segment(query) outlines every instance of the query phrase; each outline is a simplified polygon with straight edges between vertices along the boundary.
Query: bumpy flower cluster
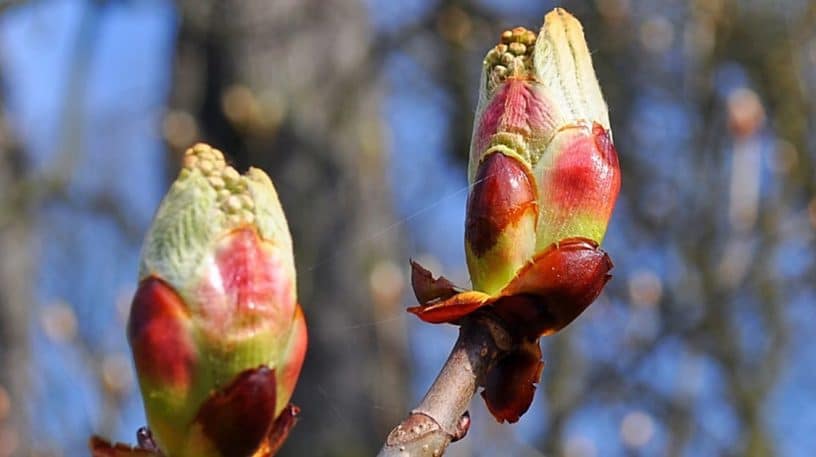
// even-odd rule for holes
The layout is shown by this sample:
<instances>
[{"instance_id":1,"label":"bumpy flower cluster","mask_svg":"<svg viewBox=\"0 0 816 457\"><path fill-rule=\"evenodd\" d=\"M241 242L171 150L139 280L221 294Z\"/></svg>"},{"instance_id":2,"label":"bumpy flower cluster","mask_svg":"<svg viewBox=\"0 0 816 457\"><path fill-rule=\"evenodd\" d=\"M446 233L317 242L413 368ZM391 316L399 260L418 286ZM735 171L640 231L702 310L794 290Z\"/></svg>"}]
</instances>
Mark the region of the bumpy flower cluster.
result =
<instances>
[{"instance_id":1,"label":"bumpy flower cluster","mask_svg":"<svg viewBox=\"0 0 816 457\"><path fill-rule=\"evenodd\" d=\"M532 59L536 38L535 33L523 27L517 27L511 30L504 31L500 37L500 43L490 50L485 57L485 63L489 68L489 84L493 87L497 86L509 76L518 75L532 69Z\"/></svg>"},{"instance_id":2,"label":"bumpy flower cluster","mask_svg":"<svg viewBox=\"0 0 816 457\"><path fill-rule=\"evenodd\" d=\"M247 179L252 179L252 176L241 176L239 172L227 164L221 151L203 143L199 143L186 150L182 163L183 168L181 177L185 177L196 170L206 177L208 183L216 192L218 204L228 219L228 224L234 226L253 223L255 218L254 209L255 203L248 190Z\"/></svg>"}]
</instances>

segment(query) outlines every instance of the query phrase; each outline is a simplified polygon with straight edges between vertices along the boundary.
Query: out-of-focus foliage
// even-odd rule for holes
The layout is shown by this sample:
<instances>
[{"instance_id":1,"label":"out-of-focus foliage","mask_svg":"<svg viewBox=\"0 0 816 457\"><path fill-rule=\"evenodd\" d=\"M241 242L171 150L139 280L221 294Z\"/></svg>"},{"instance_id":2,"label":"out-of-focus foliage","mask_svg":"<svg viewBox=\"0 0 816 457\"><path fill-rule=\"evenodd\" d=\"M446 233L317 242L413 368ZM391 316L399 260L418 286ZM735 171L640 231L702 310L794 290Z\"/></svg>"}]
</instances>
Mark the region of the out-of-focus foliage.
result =
<instances>
[{"instance_id":1,"label":"out-of-focus foliage","mask_svg":"<svg viewBox=\"0 0 816 457\"><path fill-rule=\"evenodd\" d=\"M0 80L3 84L0 159L0 455L80 455L91 431L125 442L144 421L127 356L123 324L135 281L139 243L183 149L199 138L233 153L237 166L261 165L276 183L293 232L301 301L314 337L293 402L303 406L303 417L282 451L287 455L369 455L431 380L451 345L453 329L419 327L402 309L413 302L404 290L409 255L460 273L450 279L464 283L465 169L482 58L502 30L517 25L536 28L553 3L537 1L457 0L386 2L353 0L90 1L5 3L0 18ZM615 261L614 276L601 298L566 331L543 341L545 369L533 406L516 427L497 426L475 401L473 426L467 439L451 447L450 455L814 455L816 357L809 348L816 296L816 137L816 4L810 1L678 1L586 0L561 4L582 21L606 102L623 172L622 193L604 243Z\"/></svg>"}]
</instances>

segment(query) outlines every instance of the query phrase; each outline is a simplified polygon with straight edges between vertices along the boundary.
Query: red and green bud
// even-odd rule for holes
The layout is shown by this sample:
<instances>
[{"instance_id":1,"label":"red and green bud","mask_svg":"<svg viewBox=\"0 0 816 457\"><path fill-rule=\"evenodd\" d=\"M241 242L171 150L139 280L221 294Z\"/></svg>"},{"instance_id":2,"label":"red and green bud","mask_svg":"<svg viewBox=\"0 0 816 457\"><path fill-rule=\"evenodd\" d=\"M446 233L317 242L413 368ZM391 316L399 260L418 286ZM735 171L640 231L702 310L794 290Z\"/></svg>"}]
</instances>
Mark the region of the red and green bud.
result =
<instances>
[{"instance_id":1,"label":"red and green bud","mask_svg":"<svg viewBox=\"0 0 816 457\"><path fill-rule=\"evenodd\" d=\"M469 201L466 226L466 251L474 289L493 294L509 283L516 269L553 243L570 238L586 238L599 244L602 240L620 187L619 165L609 130L607 108L600 91L580 24L564 10L557 9L548 14L539 35L520 27L503 33L499 44L487 53L483 66L479 103L470 154L469 175L473 188ZM527 207L536 207L536 214L520 211L521 202ZM484 194L501 188L500 195L485 199ZM486 224L479 222L487 217L502 223Z\"/></svg>"},{"instance_id":2,"label":"red and green bud","mask_svg":"<svg viewBox=\"0 0 816 457\"><path fill-rule=\"evenodd\" d=\"M616 152L608 130L596 122L571 125L557 132L544 154L534 167L540 193L543 197L541 202L540 221L536 234L536 250L541 250L563 239L578 237L586 238L600 244L605 234L620 187L620 171Z\"/></svg>"},{"instance_id":3,"label":"red and green bud","mask_svg":"<svg viewBox=\"0 0 816 457\"><path fill-rule=\"evenodd\" d=\"M474 288L489 293L496 293L514 277L518 268L526 262L535 251L535 232L538 215L537 194L534 179L527 168L514 157L498 151L487 156L479 168L468 199L465 235L467 260Z\"/></svg>"},{"instance_id":4,"label":"red and green bud","mask_svg":"<svg viewBox=\"0 0 816 457\"><path fill-rule=\"evenodd\" d=\"M611 136L607 108L600 91L580 23L566 11L558 8L548 14L538 35L521 27L503 32L498 45L489 51L483 63L479 102L470 151L469 180L472 186L467 208L465 239L466 256L474 291L460 291L443 278L436 279L424 268L414 263L414 287L421 305L408 309L429 323L456 322L478 309L486 309L501 318L518 339L518 346L491 376L484 395L490 409L499 420L516 421L532 400L532 385L509 390L507 380L536 377L541 368L530 342L564 328L595 300L610 277L611 259L598 247L604 237L620 187L620 168Z\"/></svg>"},{"instance_id":5,"label":"red and green bud","mask_svg":"<svg viewBox=\"0 0 816 457\"><path fill-rule=\"evenodd\" d=\"M252 168L243 176L226 164L220 151L199 143L186 152L181 172L162 202L143 247L139 273L140 283L132 304L128 332L152 439L159 453L167 457L272 456L294 422L295 407L287 406L297 380L308 343L304 315L296 300L295 272L288 226L272 182L263 171Z\"/></svg>"}]
</instances>

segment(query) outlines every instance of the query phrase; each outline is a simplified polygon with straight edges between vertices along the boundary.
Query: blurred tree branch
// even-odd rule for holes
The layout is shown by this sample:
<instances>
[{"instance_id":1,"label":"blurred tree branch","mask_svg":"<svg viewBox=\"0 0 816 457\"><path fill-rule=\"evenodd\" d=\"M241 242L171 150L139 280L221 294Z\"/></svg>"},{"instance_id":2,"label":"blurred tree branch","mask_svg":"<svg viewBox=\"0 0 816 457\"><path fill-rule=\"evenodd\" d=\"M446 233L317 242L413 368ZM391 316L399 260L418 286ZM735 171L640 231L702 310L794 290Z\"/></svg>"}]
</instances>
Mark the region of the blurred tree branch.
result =
<instances>
[{"instance_id":1,"label":"blurred tree branch","mask_svg":"<svg viewBox=\"0 0 816 457\"><path fill-rule=\"evenodd\" d=\"M16 444L9 443L12 451L22 454L28 452L27 438L26 387L29 381L27 368L30 355L28 327L30 305L33 295L29 287L34 270L33 258L30 254L32 224L30 207L23 205L9 205L3 197L17 189L25 173L25 160L23 150L11 133L5 111L0 111L0 214L4 220L0 220L0 250L2 257L0 264L0 367L4 367L0 372L0 403L5 403L0 408L0 433L5 439L14 440ZM5 108L0 103L0 110Z\"/></svg>"}]
</instances>

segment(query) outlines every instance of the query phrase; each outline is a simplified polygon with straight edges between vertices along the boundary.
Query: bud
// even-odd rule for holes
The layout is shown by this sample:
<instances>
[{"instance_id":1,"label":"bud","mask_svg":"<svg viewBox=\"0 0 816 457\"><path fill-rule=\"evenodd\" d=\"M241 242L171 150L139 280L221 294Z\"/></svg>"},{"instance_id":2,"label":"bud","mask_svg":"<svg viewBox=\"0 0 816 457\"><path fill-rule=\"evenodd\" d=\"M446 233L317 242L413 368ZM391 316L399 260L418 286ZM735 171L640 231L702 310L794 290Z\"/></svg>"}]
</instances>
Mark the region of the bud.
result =
<instances>
[{"instance_id":1,"label":"bud","mask_svg":"<svg viewBox=\"0 0 816 457\"><path fill-rule=\"evenodd\" d=\"M608 111L596 79L580 23L563 9L557 9L545 16L545 24L536 38L530 30L518 28L503 33L499 44L488 52L483 64L477 119L471 143L469 177L473 187L469 200L466 227L466 254L474 288L490 294L496 293L512 279L516 270L536 253L563 239L579 237L601 243L620 187L619 165L609 130Z\"/></svg>"},{"instance_id":2,"label":"bud","mask_svg":"<svg viewBox=\"0 0 816 457\"><path fill-rule=\"evenodd\" d=\"M521 27L503 32L499 43L487 53L483 64L476 120L471 144L468 177L472 186L468 201L465 236L466 257L474 291L462 291L443 278L436 279L418 264L413 264L413 283L421 305L408 309L429 323L456 322L482 307L500 318L517 338L517 347L489 378L484 397L497 420L516 421L532 400L532 384L512 390L508 379L538 378L540 351L531 348L540 336L554 333L570 323L597 298L608 279L612 262L600 248L620 187L619 164L611 136L606 105L601 94L580 23L563 9L557 8L548 14L538 35Z\"/></svg>"},{"instance_id":3,"label":"bud","mask_svg":"<svg viewBox=\"0 0 816 457\"><path fill-rule=\"evenodd\" d=\"M206 456L251 456L272 455L294 423L295 407L287 406L299 375L307 343L305 320L296 299L294 262L288 226L272 182L262 170L252 168L243 176L226 164L220 151L199 143L185 153L182 170L162 202L144 243L139 273L140 283L131 307L128 333L152 439L159 453L167 457Z\"/></svg>"}]
</instances>

